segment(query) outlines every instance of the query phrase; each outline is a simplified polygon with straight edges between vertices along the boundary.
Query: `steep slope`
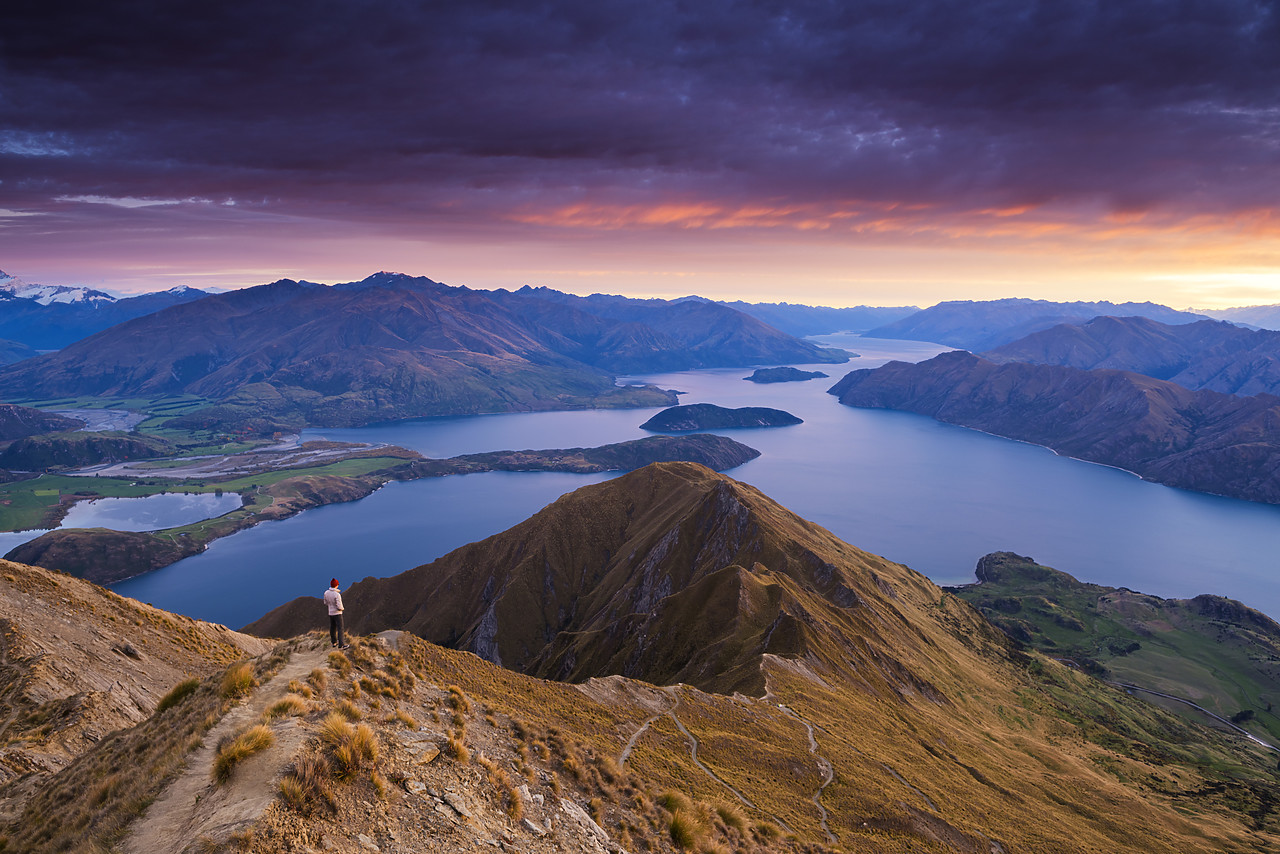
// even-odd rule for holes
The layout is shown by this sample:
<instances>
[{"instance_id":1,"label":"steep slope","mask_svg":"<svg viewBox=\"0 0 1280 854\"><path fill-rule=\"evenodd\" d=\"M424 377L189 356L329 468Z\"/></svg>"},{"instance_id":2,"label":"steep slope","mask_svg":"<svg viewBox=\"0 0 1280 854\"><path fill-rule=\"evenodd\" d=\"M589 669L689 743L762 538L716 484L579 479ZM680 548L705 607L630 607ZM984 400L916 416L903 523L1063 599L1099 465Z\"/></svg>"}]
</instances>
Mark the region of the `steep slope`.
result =
<instances>
[{"instance_id":1,"label":"steep slope","mask_svg":"<svg viewBox=\"0 0 1280 854\"><path fill-rule=\"evenodd\" d=\"M1043 445L1071 456L1125 468L1161 484L1280 504L1280 399L1266 394L1245 398L1208 391L1191 391L1179 385L1128 372L1014 363L999 365L957 350L917 364L891 362L877 369L851 372L830 389L845 405L917 412L945 421Z\"/></svg>"},{"instance_id":2,"label":"steep slope","mask_svg":"<svg viewBox=\"0 0 1280 854\"><path fill-rule=\"evenodd\" d=\"M421 646L424 674L513 719L514 731L581 739L635 776L627 786L677 788L697 802L722 803L795 834L795 840L727 836L719 843L743 850L915 851L1261 851L1276 840L1274 758L1236 739L1197 728L1053 661L1024 655L972 609L909 570L851 547L743 485L694 466L667 463L568 495L520 526L395 578L359 582L346 593L348 620L362 632L393 624L529 673L578 682L590 702L569 703L563 687L498 669L467 654ZM321 620L318 600L297 600L256 623L253 630L283 633ZM645 826L611 811L634 800L617 797L617 774L597 791L607 830ZM590 762L579 755L556 764L564 778L591 780ZM1206 759L1234 755L1240 775L1215 776Z\"/></svg>"},{"instance_id":3,"label":"steep slope","mask_svg":"<svg viewBox=\"0 0 1280 854\"><path fill-rule=\"evenodd\" d=\"M902 319L867 331L867 337L929 341L977 352L994 348L1062 323L1079 323L1101 315L1148 317L1164 323L1177 324L1202 320L1201 316L1150 303L1070 302L1066 303L1018 298L988 301L953 301L943 302Z\"/></svg>"},{"instance_id":4,"label":"steep slope","mask_svg":"<svg viewBox=\"0 0 1280 854\"><path fill-rule=\"evenodd\" d=\"M0 562L0 734L0 813L11 812L52 773L62 768L110 732L145 721L165 693L183 678L212 672L245 655L257 655L270 647L264 642L215 625L175 615L121 597L88 582L10 561Z\"/></svg>"},{"instance_id":5,"label":"steep slope","mask_svg":"<svg viewBox=\"0 0 1280 854\"><path fill-rule=\"evenodd\" d=\"M536 852L713 851L875 854L1145 852L1262 852L1280 844L1275 757L1247 741L1195 726L1050 659L1020 652L972 608L905 568L860 552L743 486L694 466L667 463L571 495L521 526L438 561L416 590L396 592L405 611L448 611L492 583L494 646L519 657L518 633L532 621L513 611L558 607L561 630L536 638L546 646L527 663L582 677L632 666L659 681L676 669L707 685L751 687L754 697L611 676L570 684L540 680L393 630L328 653L316 633L291 640L252 662L191 684L156 716L103 739L39 788L12 820L0 819L0 841L26 854L99 849L166 854L190 846L265 854L283 851L438 853L498 849ZM574 628L608 599L618 604L621 638L598 622L581 644ZM380 605L368 580L349 591L349 609ZM651 595L642 612L625 597L631 592Z\"/></svg>"},{"instance_id":6,"label":"steep slope","mask_svg":"<svg viewBox=\"0 0 1280 854\"><path fill-rule=\"evenodd\" d=\"M752 488L692 463L661 463L567 495L515 528L392 578L363 580L344 593L354 631L405 629L434 642L464 648L509 667L543 677L574 680L614 673L664 684L681 680L704 688L760 693L764 687L759 666L762 655L815 656L836 669L860 662L859 678L878 691L934 693L927 681L899 662L922 644L903 610L912 612L934 596L932 584L909 570L858 550L783 509ZM314 624L317 600L304 598L280 607L248 627L255 634L288 635ZM979 621L969 627L980 636L991 631Z\"/></svg>"},{"instance_id":7,"label":"steep slope","mask_svg":"<svg viewBox=\"0 0 1280 854\"><path fill-rule=\"evenodd\" d=\"M984 358L997 363L1019 361L1091 369L1113 369L1133 371L1188 387L1241 395L1280 393L1280 332L1246 329L1224 322L1208 320L1173 326L1140 317L1099 317L1078 325L1058 325L982 354Z\"/></svg>"}]
</instances>

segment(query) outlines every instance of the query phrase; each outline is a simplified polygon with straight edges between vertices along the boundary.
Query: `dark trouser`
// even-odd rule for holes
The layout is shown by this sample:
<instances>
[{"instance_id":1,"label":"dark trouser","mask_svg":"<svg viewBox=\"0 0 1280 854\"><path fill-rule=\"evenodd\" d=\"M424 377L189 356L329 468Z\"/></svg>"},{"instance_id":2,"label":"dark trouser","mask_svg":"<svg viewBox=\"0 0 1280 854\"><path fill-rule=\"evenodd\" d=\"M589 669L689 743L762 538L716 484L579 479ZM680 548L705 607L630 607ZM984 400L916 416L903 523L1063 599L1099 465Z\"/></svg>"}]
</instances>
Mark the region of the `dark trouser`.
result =
<instances>
[{"instance_id":1,"label":"dark trouser","mask_svg":"<svg viewBox=\"0 0 1280 854\"><path fill-rule=\"evenodd\" d=\"M330 633L332 643L336 646L344 646L343 619L342 613L336 615L330 615Z\"/></svg>"}]
</instances>

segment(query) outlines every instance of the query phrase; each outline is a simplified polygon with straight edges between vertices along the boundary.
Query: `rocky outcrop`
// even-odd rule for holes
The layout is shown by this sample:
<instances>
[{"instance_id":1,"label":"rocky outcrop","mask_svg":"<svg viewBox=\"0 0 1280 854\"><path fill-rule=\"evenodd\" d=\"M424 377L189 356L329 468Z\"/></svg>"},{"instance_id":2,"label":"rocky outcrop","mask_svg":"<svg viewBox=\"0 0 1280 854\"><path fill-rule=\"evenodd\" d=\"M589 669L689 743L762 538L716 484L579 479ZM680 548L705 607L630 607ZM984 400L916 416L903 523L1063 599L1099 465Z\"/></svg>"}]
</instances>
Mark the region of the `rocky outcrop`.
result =
<instances>
[{"instance_id":1,"label":"rocky outcrop","mask_svg":"<svg viewBox=\"0 0 1280 854\"><path fill-rule=\"evenodd\" d=\"M711 429L768 427L788 426L803 423L802 419L782 410L763 407L726 408L710 404L692 404L668 408L657 414L641 425L642 429L654 431L675 432Z\"/></svg>"},{"instance_id":2,"label":"rocky outcrop","mask_svg":"<svg viewBox=\"0 0 1280 854\"><path fill-rule=\"evenodd\" d=\"M893 361L877 369L850 372L830 390L846 405L909 411L1003 436L1044 445L1064 454L1133 471L1147 479L1173 486L1263 502L1280 503L1280 399L1266 394L1245 398L1208 391L1193 391L1176 384L1133 373L1017 363L996 364L968 353L952 351L916 365Z\"/></svg>"}]
</instances>

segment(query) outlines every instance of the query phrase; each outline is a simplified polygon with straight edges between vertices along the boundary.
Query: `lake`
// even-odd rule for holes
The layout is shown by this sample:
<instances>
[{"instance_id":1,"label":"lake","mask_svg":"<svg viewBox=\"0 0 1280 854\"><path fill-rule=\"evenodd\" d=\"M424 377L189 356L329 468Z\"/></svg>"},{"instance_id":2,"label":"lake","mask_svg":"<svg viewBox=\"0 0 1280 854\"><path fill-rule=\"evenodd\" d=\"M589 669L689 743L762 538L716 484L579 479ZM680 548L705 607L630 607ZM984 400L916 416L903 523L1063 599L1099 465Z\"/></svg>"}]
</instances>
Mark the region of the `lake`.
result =
<instances>
[{"instance_id":1,"label":"lake","mask_svg":"<svg viewBox=\"0 0 1280 854\"><path fill-rule=\"evenodd\" d=\"M211 493L167 493L143 497L113 497L79 501L74 504L57 528L61 529L102 527L120 531L148 531L188 525L225 514L242 506L242 498L236 493L215 494ZM44 534L48 530L30 530L0 533L0 554L5 554L14 547Z\"/></svg>"},{"instance_id":2,"label":"lake","mask_svg":"<svg viewBox=\"0 0 1280 854\"><path fill-rule=\"evenodd\" d=\"M844 407L825 391L845 372L898 359L917 362L950 348L921 343L823 335L819 340L863 354L845 366L797 366L832 374L830 379L763 385L742 381L750 369L710 370L625 378L682 390L681 402L768 406L791 411L806 423L785 428L715 430L761 450L762 456L728 473L859 547L909 565L941 584L969 583L978 557L996 550L1013 550L1086 580L1169 597L1188 597L1207 592L1228 596L1280 616L1280 508L1149 484L1123 471L1057 456L1047 449L937 422L921 415ZM390 484L362 501L323 507L216 541L202 554L114 587L119 592L178 612L239 627L297 595L320 595L335 575L345 587L362 577L392 575L516 524L567 491L614 476L552 473L490 473ZM657 409L517 414L407 421L361 428L308 431L304 438L396 443L434 457L507 449L586 447L652 435L638 428Z\"/></svg>"}]
</instances>

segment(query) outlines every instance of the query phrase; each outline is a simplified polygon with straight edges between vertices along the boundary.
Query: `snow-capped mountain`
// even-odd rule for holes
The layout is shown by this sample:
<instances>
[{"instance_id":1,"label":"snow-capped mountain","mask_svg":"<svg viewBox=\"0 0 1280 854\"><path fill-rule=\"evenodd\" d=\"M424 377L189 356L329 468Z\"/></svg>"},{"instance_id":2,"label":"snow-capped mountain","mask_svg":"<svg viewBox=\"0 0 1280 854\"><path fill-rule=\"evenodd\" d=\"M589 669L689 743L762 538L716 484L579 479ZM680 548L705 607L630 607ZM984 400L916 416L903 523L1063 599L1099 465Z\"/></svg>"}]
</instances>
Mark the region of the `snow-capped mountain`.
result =
<instances>
[{"instance_id":1,"label":"snow-capped mountain","mask_svg":"<svg viewBox=\"0 0 1280 854\"><path fill-rule=\"evenodd\" d=\"M85 304L100 303L112 303L118 301L117 297L108 293L88 288L58 285L46 285L30 283L0 271L0 290L21 298L34 300L40 304L46 306L55 303L81 303Z\"/></svg>"},{"instance_id":2,"label":"snow-capped mountain","mask_svg":"<svg viewBox=\"0 0 1280 854\"><path fill-rule=\"evenodd\" d=\"M0 271L0 339L8 339L39 350L53 350L119 323L175 305L206 297L210 292L187 286L178 286L165 291L122 297L85 287L33 284Z\"/></svg>"}]
</instances>

